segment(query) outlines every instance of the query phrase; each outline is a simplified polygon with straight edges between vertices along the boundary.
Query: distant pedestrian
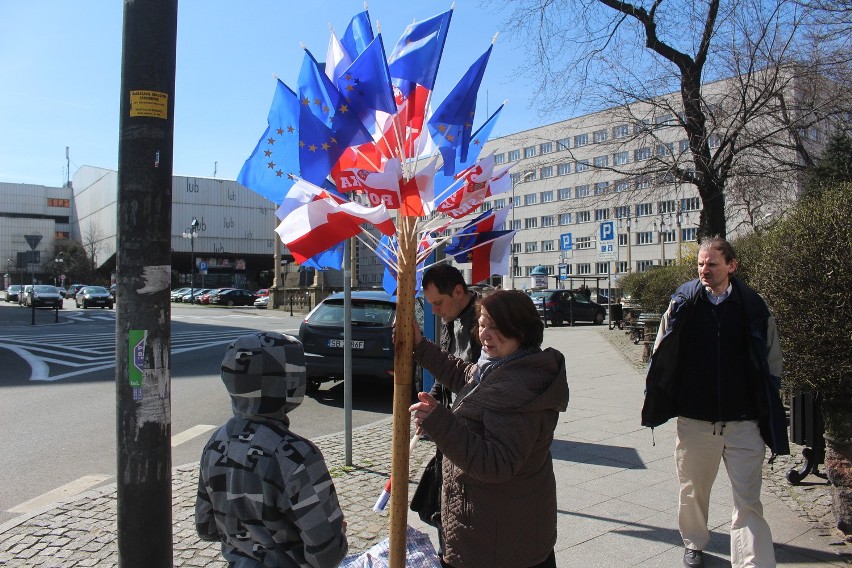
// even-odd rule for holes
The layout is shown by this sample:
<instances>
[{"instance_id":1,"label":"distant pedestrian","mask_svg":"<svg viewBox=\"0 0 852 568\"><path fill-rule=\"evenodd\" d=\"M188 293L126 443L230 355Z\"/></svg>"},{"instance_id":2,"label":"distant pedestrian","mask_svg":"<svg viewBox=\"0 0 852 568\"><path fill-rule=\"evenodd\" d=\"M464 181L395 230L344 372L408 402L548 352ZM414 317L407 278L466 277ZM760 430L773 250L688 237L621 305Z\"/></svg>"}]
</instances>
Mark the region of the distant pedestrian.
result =
<instances>
[{"instance_id":1,"label":"distant pedestrian","mask_svg":"<svg viewBox=\"0 0 852 568\"><path fill-rule=\"evenodd\" d=\"M464 568L556 568L554 548L557 537L557 510L556 485L550 448L560 411L566 411L569 393L563 354L551 348L542 350L543 324L530 297L520 291L496 291L478 301L477 337L483 347L479 363L467 363L439 349L414 326L415 360L434 374L437 380L457 394L451 411L427 393L419 393L419 402L410 407L418 431L426 432L444 454L441 507L444 550L441 559L442 566Z\"/></svg>"},{"instance_id":2,"label":"distant pedestrian","mask_svg":"<svg viewBox=\"0 0 852 568\"><path fill-rule=\"evenodd\" d=\"M683 562L686 567L703 567L703 551L709 542L708 518L711 488L723 458L733 492L733 508L730 543L732 566L770 568L776 566L770 529L764 518L760 497L763 459L768 445L772 453L770 463L777 454L789 454L785 414L779 394L782 361L776 325L763 299L733 275L737 267L736 252L727 241L717 236L701 241L698 256L698 279L685 283L677 289L662 320L648 369L642 424L653 428L677 416L676 465L680 484L678 521L685 548Z\"/></svg>"},{"instance_id":3,"label":"distant pedestrian","mask_svg":"<svg viewBox=\"0 0 852 568\"><path fill-rule=\"evenodd\" d=\"M290 430L288 413L301 404L307 387L303 346L293 337L272 332L242 335L228 347L221 368L222 379L231 397L234 416L216 431L205 446L201 459L195 518L197 531L202 540L221 541L223 555L231 567L297 567L330 568L338 565L347 552L346 526L333 483L322 455L314 444Z\"/></svg>"}]
</instances>

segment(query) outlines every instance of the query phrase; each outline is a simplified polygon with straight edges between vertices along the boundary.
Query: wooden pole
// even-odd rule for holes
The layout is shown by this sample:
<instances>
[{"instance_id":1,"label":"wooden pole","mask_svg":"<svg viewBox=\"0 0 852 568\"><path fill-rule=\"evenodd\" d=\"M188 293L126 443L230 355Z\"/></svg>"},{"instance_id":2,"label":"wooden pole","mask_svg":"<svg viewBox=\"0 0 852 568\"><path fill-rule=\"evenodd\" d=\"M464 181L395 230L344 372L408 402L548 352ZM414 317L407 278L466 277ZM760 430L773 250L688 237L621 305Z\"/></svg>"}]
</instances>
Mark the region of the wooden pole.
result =
<instances>
[{"instance_id":1,"label":"wooden pole","mask_svg":"<svg viewBox=\"0 0 852 568\"><path fill-rule=\"evenodd\" d=\"M396 345L394 371L392 458L391 476L393 480L390 503L389 568L404 568L406 559L406 536L408 501L410 414L408 410L412 400L413 350L413 334L416 261L416 217L400 217L398 225L399 249L398 253L399 269L398 275L396 329L401 342Z\"/></svg>"}]
</instances>

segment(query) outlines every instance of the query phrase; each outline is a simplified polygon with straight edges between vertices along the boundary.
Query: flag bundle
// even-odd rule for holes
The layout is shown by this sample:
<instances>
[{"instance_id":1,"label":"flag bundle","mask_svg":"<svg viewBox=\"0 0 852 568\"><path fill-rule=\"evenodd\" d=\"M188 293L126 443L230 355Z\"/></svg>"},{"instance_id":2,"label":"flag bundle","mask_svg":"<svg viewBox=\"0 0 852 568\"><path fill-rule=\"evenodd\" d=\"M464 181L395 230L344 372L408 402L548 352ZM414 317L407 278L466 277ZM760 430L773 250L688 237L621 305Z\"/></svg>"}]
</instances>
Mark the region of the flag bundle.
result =
<instances>
[{"instance_id":1,"label":"flag bundle","mask_svg":"<svg viewBox=\"0 0 852 568\"><path fill-rule=\"evenodd\" d=\"M479 155L501 112L502 106L475 131L473 127L477 95L494 42L477 58L433 114L431 100L452 15L451 10L408 26L387 57L381 33L375 34L366 10L354 16L340 39L332 31L323 68L306 48L295 90L278 79L264 132L236 179L246 187L279 204L277 233L297 262L318 268L342 268L341 242L356 235L387 265L385 289L392 288L398 271L395 217L421 218L417 231L418 270L423 270L428 252L447 242L457 262L473 262L474 283L506 271L506 236L512 232L496 228L466 225L460 220L481 208L486 198L510 189L508 167L495 171L494 157ZM380 240L364 229L368 224L387 237ZM451 221L436 228L435 212Z\"/></svg>"}]
</instances>

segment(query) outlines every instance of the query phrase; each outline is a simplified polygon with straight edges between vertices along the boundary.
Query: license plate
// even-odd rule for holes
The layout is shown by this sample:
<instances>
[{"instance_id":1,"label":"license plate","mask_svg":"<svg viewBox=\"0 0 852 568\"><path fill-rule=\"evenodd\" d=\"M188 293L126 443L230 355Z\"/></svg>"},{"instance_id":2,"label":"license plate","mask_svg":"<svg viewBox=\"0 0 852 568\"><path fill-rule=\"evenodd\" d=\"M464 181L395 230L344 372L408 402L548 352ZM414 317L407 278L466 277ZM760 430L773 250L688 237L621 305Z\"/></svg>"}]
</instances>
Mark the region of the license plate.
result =
<instances>
[{"instance_id":1,"label":"license plate","mask_svg":"<svg viewBox=\"0 0 852 568\"><path fill-rule=\"evenodd\" d=\"M343 348L345 345L344 340L340 339L329 339L328 342L329 347L338 348ZM353 349L364 349L364 340L352 340L351 345Z\"/></svg>"}]
</instances>

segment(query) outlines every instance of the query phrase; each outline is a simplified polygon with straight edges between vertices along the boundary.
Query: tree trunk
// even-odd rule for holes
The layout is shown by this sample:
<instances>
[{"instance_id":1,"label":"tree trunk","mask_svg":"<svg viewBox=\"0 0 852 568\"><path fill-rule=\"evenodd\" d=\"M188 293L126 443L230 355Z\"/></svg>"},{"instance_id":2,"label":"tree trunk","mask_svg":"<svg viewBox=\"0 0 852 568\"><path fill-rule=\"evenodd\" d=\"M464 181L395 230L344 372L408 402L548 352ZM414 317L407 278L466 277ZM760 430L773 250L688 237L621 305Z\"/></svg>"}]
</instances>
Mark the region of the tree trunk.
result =
<instances>
[{"instance_id":1,"label":"tree trunk","mask_svg":"<svg viewBox=\"0 0 852 568\"><path fill-rule=\"evenodd\" d=\"M852 401L845 399L824 399L822 405L823 417L825 425L826 454L824 463L828 478L831 484L832 504L838 529L847 535L852 535Z\"/></svg>"}]
</instances>

